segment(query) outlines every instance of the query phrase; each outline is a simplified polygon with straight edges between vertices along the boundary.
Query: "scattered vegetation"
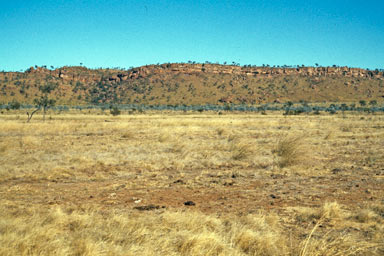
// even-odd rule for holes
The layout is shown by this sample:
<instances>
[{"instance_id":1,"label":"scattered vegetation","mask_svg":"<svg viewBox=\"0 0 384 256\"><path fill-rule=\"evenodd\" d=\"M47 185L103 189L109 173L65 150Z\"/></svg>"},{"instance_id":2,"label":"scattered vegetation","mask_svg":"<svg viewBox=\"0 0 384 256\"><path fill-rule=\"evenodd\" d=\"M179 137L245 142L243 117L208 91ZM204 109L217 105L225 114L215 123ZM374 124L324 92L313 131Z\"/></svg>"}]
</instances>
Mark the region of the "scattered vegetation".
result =
<instances>
[{"instance_id":1,"label":"scattered vegetation","mask_svg":"<svg viewBox=\"0 0 384 256\"><path fill-rule=\"evenodd\" d=\"M194 112L201 113L205 111L212 112L218 112L218 114L223 114L223 112L253 112L265 115L267 111L270 112L283 112L283 115L309 115L332 114L350 112L375 114L375 113L384 113L384 105L379 105L377 104L364 107L356 107L356 104L347 105L346 103L338 104L332 103L328 105L324 104L308 104L303 105L299 104L293 104L288 106L287 104L273 104L251 105L237 105L233 104L229 105L214 105L210 104L204 105L153 105L131 104L115 104L111 105L105 104L71 106L63 105L55 106L56 100L49 99L44 96L35 101L36 105L42 107L46 104L46 110L50 108L54 110L65 111L72 109L104 110L106 109L124 111L131 113L137 112L141 113L145 111L173 111ZM0 104L0 109L29 109L34 106L27 104L21 104L16 101L5 104Z\"/></svg>"},{"instance_id":2,"label":"scattered vegetation","mask_svg":"<svg viewBox=\"0 0 384 256\"><path fill-rule=\"evenodd\" d=\"M253 151L250 145L244 142L232 141L230 145L231 159L236 160L242 160L246 159L252 155Z\"/></svg>"},{"instance_id":3,"label":"scattered vegetation","mask_svg":"<svg viewBox=\"0 0 384 256\"><path fill-rule=\"evenodd\" d=\"M6 108L9 110L11 109L12 110L16 110L20 109L21 105L18 101L14 100L11 102L10 102Z\"/></svg>"},{"instance_id":4,"label":"scattered vegetation","mask_svg":"<svg viewBox=\"0 0 384 256\"><path fill-rule=\"evenodd\" d=\"M277 155L277 162L278 166L282 168L298 164L303 161L308 161L307 157L308 157L307 151L305 151L309 149L304 147L305 146L304 142L303 135L298 136L288 136L283 138L279 140L276 147L272 152Z\"/></svg>"},{"instance_id":5,"label":"scattered vegetation","mask_svg":"<svg viewBox=\"0 0 384 256\"><path fill-rule=\"evenodd\" d=\"M383 183L383 133L384 119L382 113L351 112L315 115L281 115L285 112L269 111L267 116L249 112L235 113L223 111L221 116L214 111L162 112L149 109L145 115L136 110L133 116L118 106L122 114L117 118L111 117L110 112L85 106L68 109L54 107L48 112L52 119L28 124L20 117L24 110L9 110L0 116L0 255L250 255L383 255L384 226ZM43 112L35 114L35 120L43 120Z\"/></svg>"},{"instance_id":6,"label":"scattered vegetation","mask_svg":"<svg viewBox=\"0 0 384 256\"><path fill-rule=\"evenodd\" d=\"M113 116L117 116L121 114L121 112L118 108L117 106L110 106L110 112Z\"/></svg>"}]
</instances>

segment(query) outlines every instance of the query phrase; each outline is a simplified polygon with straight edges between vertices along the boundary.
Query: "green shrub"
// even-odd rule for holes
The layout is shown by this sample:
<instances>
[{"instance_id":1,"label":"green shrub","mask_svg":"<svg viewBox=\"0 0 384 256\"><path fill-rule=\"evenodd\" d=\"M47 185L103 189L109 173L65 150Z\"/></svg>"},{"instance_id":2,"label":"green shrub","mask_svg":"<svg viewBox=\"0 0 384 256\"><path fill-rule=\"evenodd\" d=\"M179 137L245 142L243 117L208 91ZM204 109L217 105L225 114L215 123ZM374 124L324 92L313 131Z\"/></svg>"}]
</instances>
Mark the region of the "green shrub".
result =
<instances>
[{"instance_id":1,"label":"green shrub","mask_svg":"<svg viewBox=\"0 0 384 256\"><path fill-rule=\"evenodd\" d=\"M116 107L118 106L111 106L110 111L110 112L113 116L117 116L121 114L121 111Z\"/></svg>"},{"instance_id":2,"label":"green shrub","mask_svg":"<svg viewBox=\"0 0 384 256\"><path fill-rule=\"evenodd\" d=\"M15 110L20 109L21 105L18 101L13 100L13 101L8 104L10 109L14 109Z\"/></svg>"}]
</instances>

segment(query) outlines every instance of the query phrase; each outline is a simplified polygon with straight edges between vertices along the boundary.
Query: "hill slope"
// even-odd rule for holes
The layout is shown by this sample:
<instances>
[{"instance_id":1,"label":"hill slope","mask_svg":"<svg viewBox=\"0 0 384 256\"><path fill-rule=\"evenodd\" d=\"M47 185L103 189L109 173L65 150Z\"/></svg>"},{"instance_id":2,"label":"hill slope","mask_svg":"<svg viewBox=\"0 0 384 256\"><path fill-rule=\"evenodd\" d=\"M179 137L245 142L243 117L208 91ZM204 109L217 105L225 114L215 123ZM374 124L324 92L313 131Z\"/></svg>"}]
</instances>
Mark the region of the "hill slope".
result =
<instances>
[{"instance_id":1,"label":"hill slope","mask_svg":"<svg viewBox=\"0 0 384 256\"><path fill-rule=\"evenodd\" d=\"M375 100L379 102L384 101L384 75L382 71L373 71L355 68L341 67L311 67L285 68L225 65L213 64L176 64L149 65L127 70L113 69L88 69L84 67L64 67L52 70L41 67L31 68L24 72L0 72L0 103L7 103L14 100L24 103L32 103L35 98L39 96L39 86L47 84L57 85L57 89L53 91L51 97L55 98L59 104L68 104L73 105L103 103L118 103L125 104L132 103L157 105L155 104L170 105L183 104L187 105L232 103L237 104L254 104L274 102L300 101L317 102L329 101L336 102L355 102L361 100Z\"/></svg>"}]
</instances>

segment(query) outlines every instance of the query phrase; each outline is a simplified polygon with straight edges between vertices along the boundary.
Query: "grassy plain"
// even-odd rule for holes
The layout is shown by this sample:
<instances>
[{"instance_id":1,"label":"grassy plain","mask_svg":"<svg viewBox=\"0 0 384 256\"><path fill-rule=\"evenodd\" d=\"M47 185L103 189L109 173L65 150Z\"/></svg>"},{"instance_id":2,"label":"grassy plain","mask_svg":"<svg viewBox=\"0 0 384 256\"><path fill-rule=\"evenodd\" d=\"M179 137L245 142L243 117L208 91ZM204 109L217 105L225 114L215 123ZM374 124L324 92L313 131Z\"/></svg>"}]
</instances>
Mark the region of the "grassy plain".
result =
<instances>
[{"instance_id":1,"label":"grassy plain","mask_svg":"<svg viewBox=\"0 0 384 256\"><path fill-rule=\"evenodd\" d=\"M255 114L239 113L154 113L113 116L98 112L52 113L45 123L38 115L29 123L25 123L25 112L11 112L0 116L0 255L384 255L384 116L363 114L284 116L280 113ZM189 200L195 205L184 205Z\"/></svg>"}]
</instances>

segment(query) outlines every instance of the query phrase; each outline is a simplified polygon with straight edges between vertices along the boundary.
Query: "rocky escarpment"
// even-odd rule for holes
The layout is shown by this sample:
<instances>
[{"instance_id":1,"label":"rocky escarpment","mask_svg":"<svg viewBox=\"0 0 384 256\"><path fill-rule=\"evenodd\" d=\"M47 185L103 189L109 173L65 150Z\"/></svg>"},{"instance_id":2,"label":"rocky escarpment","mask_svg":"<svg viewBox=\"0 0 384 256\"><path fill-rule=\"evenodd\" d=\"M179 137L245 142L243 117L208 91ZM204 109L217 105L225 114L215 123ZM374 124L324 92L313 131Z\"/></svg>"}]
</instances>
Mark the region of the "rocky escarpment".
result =
<instances>
[{"instance_id":1,"label":"rocky escarpment","mask_svg":"<svg viewBox=\"0 0 384 256\"><path fill-rule=\"evenodd\" d=\"M360 100L375 100L379 102L384 100L384 74L382 70L367 70L358 68L340 67L309 67L301 66L295 67L243 66L231 65L183 63L168 63L159 65L149 65L128 69L90 69L83 67L63 67L55 69L49 69L45 67L32 67L24 72L0 72L0 103L6 103L15 100L32 104L34 99L39 96L39 86L49 83L56 85L57 89L52 92L52 96L61 104L96 104L105 103L165 105L184 104L188 105L203 104L258 104L272 102L302 101L317 102L330 101L335 102L356 102Z\"/></svg>"},{"instance_id":2,"label":"rocky escarpment","mask_svg":"<svg viewBox=\"0 0 384 256\"><path fill-rule=\"evenodd\" d=\"M339 67L268 67L246 66L225 65L213 64L184 64L172 63L174 64L150 65L143 66L124 71L111 69L91 70L81 67L65 67L52 70L40 67L27 69L26 73L36 73L49 75L66 80L70 80L84 82L92 82L107 81L114 83L125 81L129 79L134 79L143 78L158 74L179 74L197 74L201 73L210 74L222 74L241 75L255 77L265 77L270 78L280 76L293 75L313 77L340 77L363 78L384 80L384 72L377 70L373 71L359 68Z\"/></svg>"},{"instance_id":3,"label":"rocky escarpment","mask_svg":"<svg viewBox=\"0 0 384 256\"><path fill-rule=\"evenodd\" d=\"M257 77L269 77L285 75L299 75L320 77L323 76L336 76L369 78L384 79L384 73L378 70L374 71L357 68L341 67L300 67L294 68L276 67L238 66L211 64L165 64L161 65L156 65L144 66L130 70L130 71L123 75L124 78L131 78L144 77L150 74L159 74L167 72L186 73L184 74L203 73L224 74L243 75Z\"/></svg>"}]
</instances>

